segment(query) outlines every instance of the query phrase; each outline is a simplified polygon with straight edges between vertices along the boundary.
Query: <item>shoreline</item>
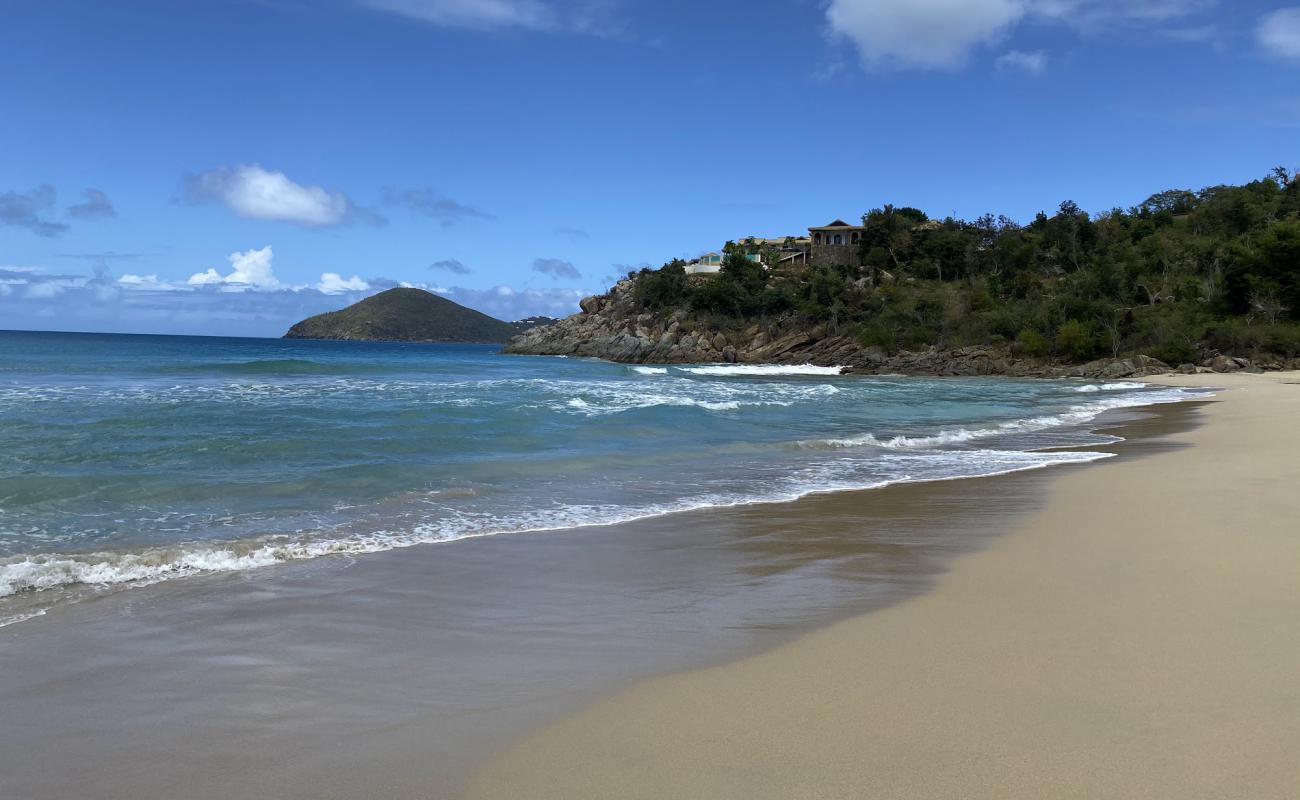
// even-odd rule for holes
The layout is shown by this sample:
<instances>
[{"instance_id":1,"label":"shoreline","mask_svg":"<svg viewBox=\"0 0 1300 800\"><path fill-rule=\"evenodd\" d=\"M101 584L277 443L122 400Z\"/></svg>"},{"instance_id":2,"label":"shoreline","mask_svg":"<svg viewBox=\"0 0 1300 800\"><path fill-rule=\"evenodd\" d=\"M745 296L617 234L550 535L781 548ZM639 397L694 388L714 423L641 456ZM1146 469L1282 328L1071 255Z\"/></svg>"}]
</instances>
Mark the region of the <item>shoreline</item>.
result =
<instances>
[{"instance_id":1,"label":"shoreline","mask_svg":"<svg viewBox=\"0 0 1300 800\"><path fill-rule=\"evenodd\" d=\"M564 718L643 679L764 653L828 623L925 594L958 555L978 550L1010 524L1040 506L1044 488L1063 471L1041 469L994 477L895 485L881 489L814 495L791 503L690 512L625 524L531 536L470 539L453 548L422 548L279 565L253 574L216 574L126 591L56 610L45 618L0 630L0 699L12 724L0 727L0 765L18 796L42 799L88 793L107 799L182 793L187 797L352 798L381 788L386 797L452 796L485 760L531 730ZM1119 462L1164 449L1163 434L1191 426L1199 401L1110 411L1090 427L1123 433L1129 440L1093 449L1120 453Z\"/></svg>"},{"instance_id":2,"label":"shoreline","mask_svg":"<svg viewBox=\"0 0 1300 800\"><path fill-rule=\"evenodd\" d=\"M1003 464L978 474L894 478L874 484L813 485L789 489L784 493L753 494L722 502L712 498L686 498L659 506L625 508L620 516L577 523L566 520L550 525L467 532L442 538L442 530L375 541L371 538L316 538L270 537L163 545L115 551L97 550L58 552L0 560L0 630L55 612L69 605L100 600L117 593L158 584L280 567L319 558L360 557L415 547L447 544L483 537L557 533L632 524L683 514L706 513L757 506L788 504L819 495L876 491L890 486L997 477L1069 464L1066 458L1059 463ZM1118 404L1098 394L1080 398L1080 405L1062 414L1079 420L1051 422L1041 427L1070 426L1095 430L1106 426L1104 415L1127 409L1139 410L1170 403L1198 402L1198 398L1134 397ZM942 430L931 438L955 435L958 442L1001 435L996 423L987 423L987 428ZM706 375L708 370L783 369L775 366L731 365L674 365L678 369ZM1023 451L1029 453L1107 452L1098 444ZM1008 421L1002 425L1039 424L1038 418ZM1006 376L987 376L975 379L996 381ZM1110 453L1094 459L1080 458L1079 463L1108 458ZM24 588L12 593L8 581ZM897 446L908 450L914 445L904 442ZM1141 387L1123 381L1117 386ZM883 442L882 447L894 448L893 442ZM22 585L42 587L31 591Z\"/></svg>"},{"instance_id":3,"label":"shoreline","mask_svg":"<svg viewBox=\"0 0 1300 800\"><path fill-rule=\"evenodd\" d=\"M1054 471L1046 504L983 548L953 560L931 589L888 608L833 623L771 651L720 666L650 679L518 741L486 763L467 787L468 798L707 797L1292 797L1300 771L1288 754L1300 749L1300 695L1293 686L1300 669L1300 596L1293 583L1300 570L1300 539L1292 529L1300 509L1291 493L1300 482L1300 431L1286 425L1300 410L1297 373L1260 375L1194 375L1146 379L1150 383L1228 388L1202 407L1203 425L1174 435L1170 448L1141 459L1110 459L1092 469Z\"/></svg>"}]
</instances>

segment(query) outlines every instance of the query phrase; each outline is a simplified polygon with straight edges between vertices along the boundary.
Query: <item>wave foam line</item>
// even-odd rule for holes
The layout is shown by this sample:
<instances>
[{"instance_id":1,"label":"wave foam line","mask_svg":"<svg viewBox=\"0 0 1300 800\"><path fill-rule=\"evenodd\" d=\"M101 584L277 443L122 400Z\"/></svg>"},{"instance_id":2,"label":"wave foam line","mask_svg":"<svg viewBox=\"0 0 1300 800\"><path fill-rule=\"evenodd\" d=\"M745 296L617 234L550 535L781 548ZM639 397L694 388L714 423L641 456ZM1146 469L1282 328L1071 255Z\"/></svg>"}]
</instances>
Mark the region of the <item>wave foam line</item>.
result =
<instances>
[{"instance_id":1,"label":"wave foam line","mask_svg":"<svg viewBox=\"0 0 1300 800\"><path fill-rule=\"evenodd\" d=\"M1077 464L1108 458L1112 454L1093 452L1044 453L988 450L945 453L933 464L948 472L917 476L914 469L905 469L892 478L845 479L840 464L824 465L816 470L794 478L785 487L759 495L728 495L708 494L645 507L574 505L516 515L505 520L487 515L466 515L434 524L417 525L405 532L381 531L336 539L279 538L217 544L195 544L122 553L54 554L19 557L0 562L0 597L81 586L104 588L116 585L144 585L204 574L245 571L277 564L334 555L359 555L495 535L547 532L620 524L698 510L790 502L815 494L874 489L896 483L934 481L999 475L1063 464ZM927 462L918 461L908 466L924 466Z\"/></svg>"},{"instance_id":2,"label":"wave foam line","mask_svg":"<svg viewBox=\"0 0 1300 800\"><path fill-rule=\"evenodd\" d=\"M692 367L678 367L680 371L695 375L723 377L732 376L760 376L841 375L845 367L839 366L818 366L810 364L801 365L711 365Z\"/></svg>"},{"instance_id":3,"label":"wave foam line","mask_svg":"<svg viewBox=\"0 0 1300 800\"><path fill-rule=\"evenodd\" d=\"M1105 391L1116 391L1142 389L1146 388L1147 384L1135 382L1117 382L1113 383L1106 383L1099 385L1094 384L1076 387L1074 391L1082 393L1091 393Z\"/></svg>"},{"instance_id":4,"label":"wave foam line","mask_svg":"<svg viewBox=\"0 0 1300 800\"><path fill-rule=\"evenodd\" d=\"M965 443L991 437L1039 431L1087 423L1109 410L1180 402L1207 394L1202 392L1191 392L1181 389L1170 389L1107 397L1086 405L1076 405L1066 412L1054 415L1046 415L1001 423L993 427L947 430L929 436L909 436L901 435L883 439L869 433L851 437L804 441L796 444L801 448L848 448L868 446L890 449L930 448Z\"/></svg>"}]
</instances>

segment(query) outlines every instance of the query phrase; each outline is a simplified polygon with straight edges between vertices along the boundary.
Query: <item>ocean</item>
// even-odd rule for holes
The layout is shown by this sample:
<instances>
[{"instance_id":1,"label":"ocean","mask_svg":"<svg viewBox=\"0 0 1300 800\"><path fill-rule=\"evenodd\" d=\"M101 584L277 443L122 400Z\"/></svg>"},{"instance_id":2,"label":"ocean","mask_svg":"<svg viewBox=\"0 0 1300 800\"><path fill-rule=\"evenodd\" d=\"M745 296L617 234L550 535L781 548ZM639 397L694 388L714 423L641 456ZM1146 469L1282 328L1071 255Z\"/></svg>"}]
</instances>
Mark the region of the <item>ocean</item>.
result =
<instances>
[{"instance_id":1,"label":"ocean","mask_svg":"<svg viewBox=\"0 0 1300 800\"><path fill-rule=\"evenodd\" d=\"M0 332L0 625L21 621L65 603L121 588L333 556L362 554L495 535L532 536L710 508L786 502L811 494L1006 473L1109 457L1091 448L1117 441L1089 429L1106 410L1190 399L1192 391L1121 382L844 376L832 367L723 365L633 366L581 359L505 356L494 346L399 344L160 336Z\"/></svg>"}]
</instances>

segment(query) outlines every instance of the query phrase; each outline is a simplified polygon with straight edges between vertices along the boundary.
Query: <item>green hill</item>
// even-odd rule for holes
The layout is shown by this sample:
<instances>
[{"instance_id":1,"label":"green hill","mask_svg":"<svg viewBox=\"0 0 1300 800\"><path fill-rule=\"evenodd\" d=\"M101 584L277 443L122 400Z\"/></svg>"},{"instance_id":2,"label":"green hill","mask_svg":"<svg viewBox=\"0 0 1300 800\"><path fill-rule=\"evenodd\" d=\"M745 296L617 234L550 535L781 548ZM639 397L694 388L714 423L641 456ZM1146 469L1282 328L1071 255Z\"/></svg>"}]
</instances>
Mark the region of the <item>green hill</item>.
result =
<instances>
[{"instance_id":1,"label":"green hill","mask_svg":"<svg viewBox=\"0 0 1300 800\"><path fill-rule=\"evenodd\" d=\"M502 343L524 330L519 324L504 322L424 290L415 288L393 288L369 297L343 309L314 316L293 325L283 337L293 339L317 339L424 342Z\"/></svg>"}]
</instances>

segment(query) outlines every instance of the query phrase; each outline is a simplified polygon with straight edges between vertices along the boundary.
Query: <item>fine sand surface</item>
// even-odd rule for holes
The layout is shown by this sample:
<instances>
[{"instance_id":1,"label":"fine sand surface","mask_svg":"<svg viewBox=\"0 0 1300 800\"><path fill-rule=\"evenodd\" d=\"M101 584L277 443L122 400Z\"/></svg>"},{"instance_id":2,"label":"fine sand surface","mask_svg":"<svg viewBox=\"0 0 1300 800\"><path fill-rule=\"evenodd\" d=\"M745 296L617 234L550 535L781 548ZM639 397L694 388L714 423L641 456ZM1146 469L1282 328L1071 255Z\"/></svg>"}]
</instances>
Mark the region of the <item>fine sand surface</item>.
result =
<instances>
[{"instance_id":1,"label":"fine sand surface","mask_svg":"<svg viewBox=\"0 0 1300 800\"><path fill-rule=\"evenodd\" d=\"M486 764L467 790L470 798L1217 798L1300 798L1300 375L1178 376L1161 382L1227 388L1205 408L1206 425L1175 437L1190 446L1068 473L1051 483L1047 506L987 549L961 557L930 593L807 635L779 649L728 665L652 679L525 738Z\"/></svg>"}]
</instances>

